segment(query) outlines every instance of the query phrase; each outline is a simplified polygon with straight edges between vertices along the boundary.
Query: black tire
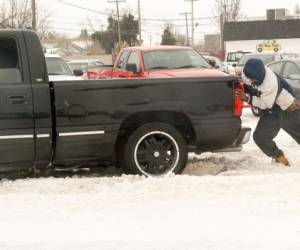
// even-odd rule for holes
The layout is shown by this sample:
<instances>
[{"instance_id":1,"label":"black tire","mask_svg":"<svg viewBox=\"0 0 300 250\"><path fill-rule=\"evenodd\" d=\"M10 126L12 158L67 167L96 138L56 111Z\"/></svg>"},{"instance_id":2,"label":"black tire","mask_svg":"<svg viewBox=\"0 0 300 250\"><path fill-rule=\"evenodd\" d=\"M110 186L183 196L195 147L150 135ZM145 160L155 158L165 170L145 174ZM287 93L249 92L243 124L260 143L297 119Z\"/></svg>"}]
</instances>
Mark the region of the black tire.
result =
<instances>
[{"instance_id":1,"label":"black tire","mask_svg":"<svg viewBox=\"0 0 300 250\"><path fill-rule=\"evenodd\" d=\"M277 52L280 50L278 48L274 48L274 51Z\"/></svg>"},{"instance_id":2,"label":"black tire","mask_svg":"<svg viewBox=\"0 0 300 250\"><path fill-rule=\"evenodd\" d=\"M262 48L258 48L258 52L262 52Z\"/></svg>"},{"instance_id":3,"label":"black tire","mask_svg":"<svg viewBox=\"0 0 300 250\"><path fill-rule=\"evenodd\" d=\"M181 133L175 128L167 124L156 122L143 125L138 128L130 134L121 153L120 160L122 166L127 174L135 174L147 176L162 176L171 173L178 174L182 172L186 165L188 157L187 143Z\"/></svg>"},{"instance_id":4,"label":"black tire","mask_svg":"<svg viewBox=\"0 0 300 250\"><path fill-rule=\"evenodd\" d=\"M252 106L251 105L251 110L254 116L259 117L261 116L261 110L259 108Z\"/></svg>"}]
</instances>

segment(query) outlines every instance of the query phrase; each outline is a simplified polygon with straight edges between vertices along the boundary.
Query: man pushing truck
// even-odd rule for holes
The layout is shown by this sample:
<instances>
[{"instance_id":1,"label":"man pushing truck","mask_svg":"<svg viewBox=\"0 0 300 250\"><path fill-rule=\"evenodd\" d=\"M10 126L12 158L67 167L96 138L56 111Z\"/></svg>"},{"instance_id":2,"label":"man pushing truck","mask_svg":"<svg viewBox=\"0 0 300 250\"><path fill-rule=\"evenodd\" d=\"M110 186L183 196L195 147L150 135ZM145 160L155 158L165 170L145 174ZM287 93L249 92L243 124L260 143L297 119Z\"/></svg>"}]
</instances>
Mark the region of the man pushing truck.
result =
<instances>
[{"instance_id":1,"label":"man pushing truck","mask_svg":"<svg viewBox=\"0 0 300 250\"><path fill-rule=\"evenodd\" d=\"M236 96L250 104L261 109L262 113L254 133L253 138L258 147L268 156L273 158L275 162L280 163L286 166L290 166L289 162L282 150L280 150L274 141L274 139L282 128L285 131L300 145L300 101L295 99L293 92L293 88L280 76L272 72L269 68L265 67L262 61L258 59L250 59L247 62L243 70L242 77L245 84L243 89L236 89Z\"/></svg>"}]
</instances>

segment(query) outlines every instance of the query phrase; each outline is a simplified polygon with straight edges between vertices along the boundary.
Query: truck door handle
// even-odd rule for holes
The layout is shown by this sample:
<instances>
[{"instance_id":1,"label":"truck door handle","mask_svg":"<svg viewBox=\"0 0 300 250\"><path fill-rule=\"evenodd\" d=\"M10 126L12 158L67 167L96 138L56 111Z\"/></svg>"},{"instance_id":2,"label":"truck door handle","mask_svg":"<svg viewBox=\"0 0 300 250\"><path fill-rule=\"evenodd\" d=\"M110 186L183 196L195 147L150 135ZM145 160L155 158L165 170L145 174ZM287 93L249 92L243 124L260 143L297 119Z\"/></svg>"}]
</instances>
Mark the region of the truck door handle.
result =
<instances>
[{"instance_id":1,"label":"truck door handle","mask_svg":"<svg viewBox=\"0 0 300 250\"><path fill-rule=\"evenodd\" d=\"M15 96L9 96L7 100L8 104L15 105L27 105L29 102L27 97L21 95L17 95Z\"/></svg>"}]
</instances>

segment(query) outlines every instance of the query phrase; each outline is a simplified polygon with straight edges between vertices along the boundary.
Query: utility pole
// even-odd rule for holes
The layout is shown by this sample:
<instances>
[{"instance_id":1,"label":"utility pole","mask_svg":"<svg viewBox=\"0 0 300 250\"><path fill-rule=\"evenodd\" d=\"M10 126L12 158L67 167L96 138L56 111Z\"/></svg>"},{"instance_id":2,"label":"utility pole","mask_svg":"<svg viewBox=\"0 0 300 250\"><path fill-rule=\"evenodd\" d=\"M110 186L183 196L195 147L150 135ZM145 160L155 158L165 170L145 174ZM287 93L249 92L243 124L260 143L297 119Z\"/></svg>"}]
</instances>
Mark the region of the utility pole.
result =
<instances>
[{"instance_id":1,"label":"utility pole","mask_svg":"<svg viewBox=\"0 0 300 250\"><path fill-rule=\"evenodd\" d=\"M117 14L117 20L118 36L118 41L120 44L121 40L121 36L120 21L119 7L119 3L121 2L125 2L127 0L109 0L108 3L114 3L116 4Z\"/></svg>"},{"instance_id":2,"label":"utility pole","mask_svg":"<svg viewBox=\"0 0 300 250\"><path fill-rule=\"evenodd\" d=\"M225 50L224 37L224 23L227 21L226 6L224 3L222 6L222 11L220 17L220 31L221 35L220 33L221 39L221 50L223 51Z\"/></svg>"},{"instance_id":3,"label":"utility pole","mask_svg":"<svg viewBox=\"0 0 300 250\"><path fill-rule=\"evenodd\" d=\"M138 20L139 24L139 42L141 46L143 42L142 40L142 36L141 23L141 9L140 0L138 0L138 16L139 22Z\"/></svg>"},{"instance_id":4,"label":"utility pole","mask_svg":"<svg viewBox=\"0 0 300 250\"><path fill-rule=\"evenodd\" d=\"M35 0L31 0L32 16L32 30L36 31L37 29L36 14L36 2Z\"/></svg>"},{"instance_id":5,"label":"utility pole","mask_svg":"<svg viewBox=\"0 0 300 250\"><path fill-rule=\"evenodd\" d=\"M191 2L191 8L192 24L192 32L191 45L193 48L194 44L194 29L195 31L194 22L194 2L196 1L200 1L198 0L184 0L187 2Z\"/></svg>"},{"instance_id":6,"label":"utility pole","mask_svg":"<svg viewBox=\"0 0 300 250\"><path fill-rule=\"evenodd\" d=\"M187 40L186 45L189 46L190 46L189 38L189 34L188 21L188 15L192 13L190 12L183 12L185 13L180 13L180 15L184 15L185 16L186 24L186 42Z\"/></svg>"}]
</instances>

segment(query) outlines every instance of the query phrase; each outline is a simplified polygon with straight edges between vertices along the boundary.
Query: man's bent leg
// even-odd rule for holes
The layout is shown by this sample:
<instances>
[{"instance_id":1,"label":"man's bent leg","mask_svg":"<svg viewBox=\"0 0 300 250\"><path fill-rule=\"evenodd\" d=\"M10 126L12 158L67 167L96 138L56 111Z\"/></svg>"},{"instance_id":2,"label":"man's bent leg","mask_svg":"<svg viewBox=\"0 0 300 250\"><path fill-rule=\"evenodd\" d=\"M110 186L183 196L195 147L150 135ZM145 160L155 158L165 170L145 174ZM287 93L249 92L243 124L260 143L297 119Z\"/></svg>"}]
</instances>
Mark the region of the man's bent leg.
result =
<instances>
[{"instance_id":1,"label":"man's bent leg","mask_svg":"<svg viewBox=\"0 0 300 250\"><path fill-rule=\"evenodd\" d=\"M285 112L283 116L282 128L299 144L300 144L300 109L289 113L287 113Z\"/></svg>"},{"instance_id":2,"label":"man's bent leg","mask_svg":"<svg viewBox=\"0 0 300 250\"><path fill-rule=\"evenodd\" d=\"M258 147L268 156L274 158L275 158L283 154L281 150L278 148L273 139L276 137L280 130L281 126L281 119L279 115L270 114L266 112L264 113L263 113L258 123L254 133L253 138Z\"/></svg>"}]
</instances>

